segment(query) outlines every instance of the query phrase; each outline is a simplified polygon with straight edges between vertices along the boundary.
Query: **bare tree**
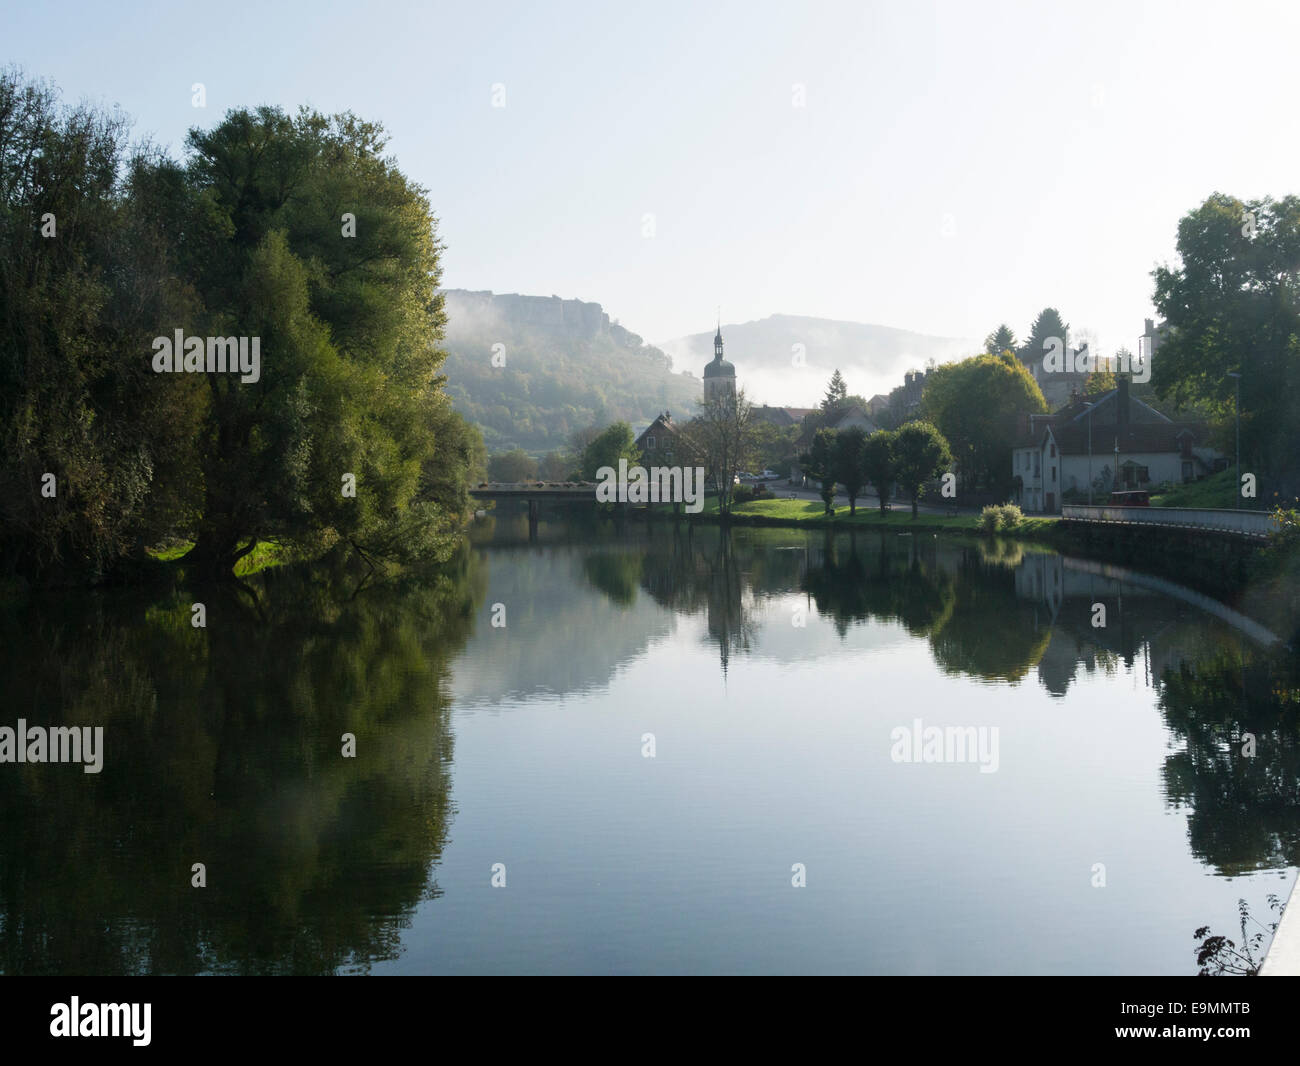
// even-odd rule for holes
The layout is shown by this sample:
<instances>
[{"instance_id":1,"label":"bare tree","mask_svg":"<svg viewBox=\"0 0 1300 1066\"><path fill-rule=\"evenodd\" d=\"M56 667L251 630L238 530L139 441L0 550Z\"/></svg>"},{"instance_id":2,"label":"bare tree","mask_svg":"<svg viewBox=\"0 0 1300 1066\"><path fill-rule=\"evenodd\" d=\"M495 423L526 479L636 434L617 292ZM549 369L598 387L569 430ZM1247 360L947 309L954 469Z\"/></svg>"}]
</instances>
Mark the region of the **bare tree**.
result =
<instances>
[{"instance_id":1,"label":"bare tree","mask_svg":"<svg viewBox=\"0 0 1300 1066\"><path fill-rule=\"evenodd\" d=\"M754 458L757 443L751 405L742 389L735 394L724 394L705 402L686 430L697 463L703 466L707 476L716 485L719 495L719 513L729 515L734 497L734 479L736 474Z\"/></svg>"}]
</instances>

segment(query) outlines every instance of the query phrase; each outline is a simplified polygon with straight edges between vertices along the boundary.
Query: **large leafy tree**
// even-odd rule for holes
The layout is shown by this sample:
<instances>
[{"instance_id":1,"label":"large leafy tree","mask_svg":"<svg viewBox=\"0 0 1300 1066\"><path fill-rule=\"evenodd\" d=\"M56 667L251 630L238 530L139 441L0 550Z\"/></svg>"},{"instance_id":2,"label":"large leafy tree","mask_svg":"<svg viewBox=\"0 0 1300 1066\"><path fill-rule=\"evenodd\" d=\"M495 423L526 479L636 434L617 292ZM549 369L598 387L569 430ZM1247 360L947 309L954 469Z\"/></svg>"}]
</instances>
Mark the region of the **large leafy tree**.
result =
<instances>
[{"instance_id":1,"label":"large leafy tree","mask_svg":"<svg viewBox=\"0 0 1300 1066\"><path fill-rule=\"evenodd\" d=\"M620 421L612 424L592 437L582 451L579 465L582 479L588 481L598 480L600 469L608 467L617 473L620 459L626 460L629 467L640 463L640 451L636 448L633 432L628 423Z\"/></svg>"},{"instance_id":2,"label":"large leafy tree","mask_svg":"<svg viewBox=\"0 0 1300 1066\"><path fill-rule=\"evenodd\" d=\"M897 482L911 497L913 519L917 516L917 503L925 484L942 472L952 463L952 457L948 442L934 426L926 422L916 421L904 425L893 435Z\"/></svg>"},{"instance_id":3,"label":"large leafy tree","mask_svg":"<svg viewBox=\"0 0 1300 1066\"><path fill-rule=\"evenodd\" d=\"M150 370L148 341L160 321L183 319L193 307L192 294L178 277L166 210L178 174L147 149L131 148L124 115L62 105L54 87L0 70L0 570L41 582L76 582L106 578L122 561L191 509L196 472L191 441L203 399L195 381L165 381Z\"/></svg>"},{"instance_id":4,"label":"large leafy tree","mask_svg":"<svg viewBox=\"0 0 1300 1066\"><path fill-rule=\"evenodd\" d=\"M864 444L863 457L864 470L868 480L876 488L881 513L885 514L890 488L895 484L897 477L896 432L882 430L869 436Z\"/></svg>"},{"instance_id":5,"label":"large leafy tree","mask_svg":"<svg viewBox=\"0 0 1300 1066\"><path fill-rule=\"evenodd\" d=\"M1161 266L1154 271L1154 303L1171 328L1152 360L1152 383L1158 394L1181 406L1200 404L1216 415L1224 450L1233 450L1235 382L1228 372L1240 373L1242 467L1293 482L1300 468L1295 442L1300 436L1300 197L1243 201L1217 192L1179 221L1177 244L1179 266Z\"/></svg>"},{"instance_id":6,"label":"large leafy tree","mask_svg":"<svg viewBox=\"0 0 1300 1066\"><path fill-rule=\"evenodd\" d=\"M521 449L518 448L491 456L488 462L488 474L491 481L507 483L520 482L536 479L538 472L538 463Z\"/></svg>"},{"instance_id":7,"label":"large leafy tree","mask_svg":"<svg viewBox=\"0 0 1300 1066\"><path fill-rule=\"evenodd\" d=\"M986 488L996 493L1009 492L1011 473L1010 456L1019 415L1046 412L1048 405L1027 367L1015 357L1006 353L996 356L986 354L939 366L927 378L922 398L922 417L936 427L948 441L966 489Z\"/></svg>"},{"instance_id":8,"label":"large leafy tree","mask_svg":"<svg viewBox=\"0 0 1300 1066\"><path fill-rule=\"evenodd\" d=\"M206 374L210 404L202 445L204 500L191 560L215 572L225 571L262 538L316 545L337 535L365 554L446 555L455 519L447 500L429 497L429 463L436 462L431 424L448 417L440 410L443 310L436 288L440 275L440 244L424 190L410 182L384 154L384 130L347 113L330 117L304 110L293 116L267 107L231 112L213 131L191 131L188 175L195 223L183 233L190 269L205 300L204 312L187 334L261 337L261 380L247 384L234 375ZM355 496L344 493L347 474L355 481Z\"/></svg>"},{"instance_id":9,"label":"large leafy tree","mask_svg":"<svg viewBox=\"0 0 1300 1066\"><path fill-rule=\"evenodd\" d=\"M850 517L856 514L856 500L861 493L868 479L866 469L866 431L859 427L849 427L836 433L833 463L836 478L844 487L850 506Z\"/></svg>"},{"instance_id":10,"label":"large leafy tree","mask_svg":"<svg viewBox=\"0 0 1300 1066\"><path fill-rule=\"evenodd\" d=\"M809 451L801 455L800 462L806 474L818 483L826 514L833 514L833 504L837 479L836 459L837 449L836 441L837 435L835 431L823 428L816 430Z\"/></svg>"}]
</instances>

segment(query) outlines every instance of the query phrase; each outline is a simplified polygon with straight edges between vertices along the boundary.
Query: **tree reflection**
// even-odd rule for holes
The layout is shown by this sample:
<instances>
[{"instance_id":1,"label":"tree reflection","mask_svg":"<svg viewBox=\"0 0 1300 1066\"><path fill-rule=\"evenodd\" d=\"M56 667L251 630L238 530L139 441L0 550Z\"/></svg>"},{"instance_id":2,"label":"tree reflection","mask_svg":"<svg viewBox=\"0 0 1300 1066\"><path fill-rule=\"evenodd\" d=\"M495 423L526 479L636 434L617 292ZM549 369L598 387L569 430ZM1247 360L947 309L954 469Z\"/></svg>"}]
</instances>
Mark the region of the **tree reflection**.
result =
<instances>
[{"instance_id":1,"label":"tree reflection","mask_svg":"<svg viewBox=\"0 0 1300 1066\"><path fill-rule=\"evenodd\" d=\"M1163 775L1170 803L1188 808L1189 842L1194 855L1227 875L1300 864L1300 674L1294 656L1284 650L1270 652L1225 647L1163 672L1158 703L1170 729L1185 742L1183 749L1166 757Z\"/></svg>"},{"instance_id":2,"label":"tree reflection","mask_svg":"<svg viewBox=\"0 0 1300 1066\"><path fill-rule=\"evenodd\" d=\"M0 669L22 701L10 711L34 723L105 726L103 772L89 776L73 765L6 766L0 780L0 965L6 973L191 973L203 971L326 973L396 955L402 923L418 901L438 891L430 876L446 838L451 747L445 692L448 662L469 634L480 576L467 555L452 572L424 582L372 588L349 600L357 575L325 581L319 570L270 570L257 583L258 605L232 589L174 590L151 602L131 592L22 605L0 615ZM206 604L207 629L192 628L190 606L197 598ZM191 866L205 863L208 888L191 888ZM341 757L343 733L356 735L356 758ZM47 650L44 657L11 653L32 646Z\"/></svg>"}]
</instances>

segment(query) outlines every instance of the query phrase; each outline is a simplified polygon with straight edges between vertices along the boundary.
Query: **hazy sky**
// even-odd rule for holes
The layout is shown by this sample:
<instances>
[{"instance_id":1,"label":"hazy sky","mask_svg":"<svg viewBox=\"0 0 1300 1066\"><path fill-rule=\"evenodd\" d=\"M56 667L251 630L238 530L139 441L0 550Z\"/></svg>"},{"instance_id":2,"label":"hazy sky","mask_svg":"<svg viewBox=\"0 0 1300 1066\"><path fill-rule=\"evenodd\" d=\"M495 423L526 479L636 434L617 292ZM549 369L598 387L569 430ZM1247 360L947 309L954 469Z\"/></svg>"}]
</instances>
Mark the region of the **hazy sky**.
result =
<instances>
[{"instance_id":1,"label":"hazy sky","mask_svg":"<svg viewBox=\"0 0 1300 1066\"><path fill-rule=\"evenodd\" d=\"M510 4L121 4L45 2L7 8L1 59L57 81L68 99L120 105L136 118L136 130L180 152L188 126L215 124L228 107L265 103L352 111L385 123L402 169L428 188L446 241L445 285L590 299L651 342L711 328L718 304L726 322L786 313L877 323L946 336L981 337L1004 319L1022 336L1039 308L1055 304L1074 329L1090 328L1104 353L1134 341L1150 308L1152 265L1173 256L1177 219L1216 189L1244 198L1300 192L1299 4L1099 3L676 3ZM192 83L206 85L206 109L191 106ZM504 107L493 107L493 85L504 86Z\"/></svg>"}]
</instances>

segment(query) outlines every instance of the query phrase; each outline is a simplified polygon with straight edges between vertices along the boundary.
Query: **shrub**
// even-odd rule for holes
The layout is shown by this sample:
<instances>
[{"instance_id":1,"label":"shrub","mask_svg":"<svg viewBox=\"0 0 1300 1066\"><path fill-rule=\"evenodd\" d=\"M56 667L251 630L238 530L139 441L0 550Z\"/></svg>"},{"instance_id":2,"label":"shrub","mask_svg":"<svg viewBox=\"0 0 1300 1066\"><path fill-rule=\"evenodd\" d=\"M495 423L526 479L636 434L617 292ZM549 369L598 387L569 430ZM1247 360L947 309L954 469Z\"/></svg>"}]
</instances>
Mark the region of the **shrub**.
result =
<instances>
[{"instance_id":1,"label":"shrub","mask_svg":"<svg viewBox=\"0 0 1300 1066\"><path fill-rule=\"evenodd\" d=\"M1270 545L1280 554L1290 553L1300 542L1300 512L1295 508L1285 508L1280 503L1274 505L1272 516L1278 527L1269 534Z\"/></svg>"},{"instance_id":2,"label":"shrub","mask_svg":"<svg viewBox=\"0 0 1300 1066\"><path fill-rule=\"evenodd\" d=\"M994 509L998 512L998 528L1004 531L1013 530L1019 526L1023 519L1023 514L1018 505L1008 502Z\"/></svg>"},{"instance_id":3,"label":"shrub","mask_svg":"<svg viewBox=\"0 0 1300 1066\"><path fill-rule=\"evenodd\" d=\"M978 530L988 534L1011 531L1018 527L1023 519L1023 514L1019 506L1012 503L985 506L981 512Z\"/></svg>"}]
</instances>

